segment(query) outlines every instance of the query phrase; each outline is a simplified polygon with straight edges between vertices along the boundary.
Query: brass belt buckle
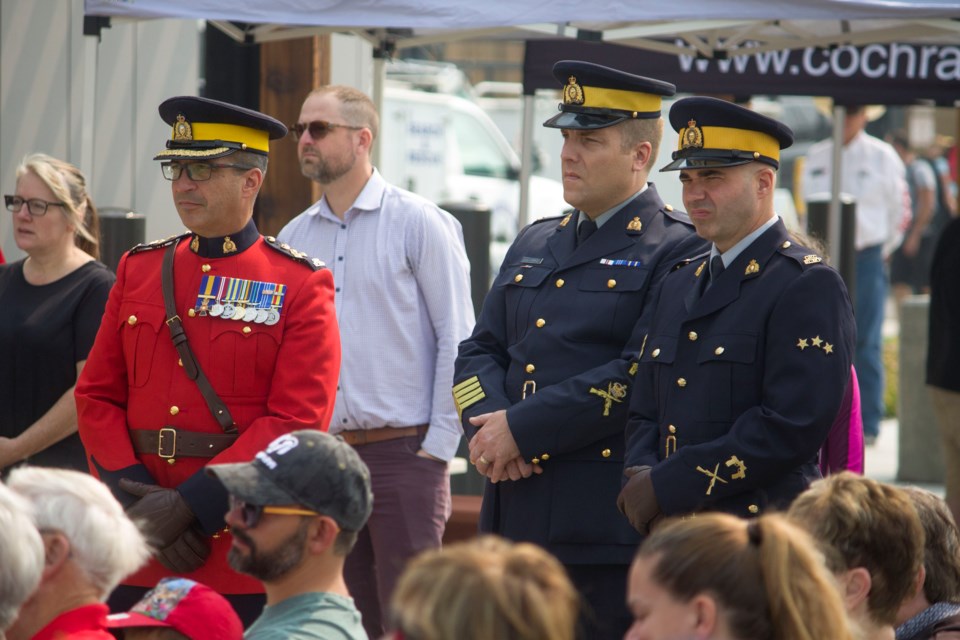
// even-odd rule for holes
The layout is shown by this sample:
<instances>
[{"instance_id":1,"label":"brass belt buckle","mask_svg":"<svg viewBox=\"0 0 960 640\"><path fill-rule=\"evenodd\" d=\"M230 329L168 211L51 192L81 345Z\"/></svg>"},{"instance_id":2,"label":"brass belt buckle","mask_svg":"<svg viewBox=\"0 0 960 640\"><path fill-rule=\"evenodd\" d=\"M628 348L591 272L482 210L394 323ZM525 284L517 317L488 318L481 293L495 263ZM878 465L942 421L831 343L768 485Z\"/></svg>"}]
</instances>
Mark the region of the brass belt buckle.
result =
<instances>
[{"instance_id":1,"label":"brass belt buckle","mask_svg":"<svg viewBox=\"0 0 960 640\"><path fill-rule=\"evenodd\" d=\"M528 380L523 383L522 392L522 399L527 398L528 388L531 390L529 392L531 396L536 393L536 382L532 380Z\"/></svg>"},{"instance_id":2,"label":"brass belt buckle","mask_svg":"<svg viewBox=\"0 0 960 640\"><path fill-rule=\"evenodd\" d=\"M175 429L170 427L164 427L159 430L158 445L157 455L163 459L173 459L176 453L176 437L177 433ZM164 442L165 436L169 436L171 439L169 450L169 454L164 454Z\"/></svg>"}]
</instances>

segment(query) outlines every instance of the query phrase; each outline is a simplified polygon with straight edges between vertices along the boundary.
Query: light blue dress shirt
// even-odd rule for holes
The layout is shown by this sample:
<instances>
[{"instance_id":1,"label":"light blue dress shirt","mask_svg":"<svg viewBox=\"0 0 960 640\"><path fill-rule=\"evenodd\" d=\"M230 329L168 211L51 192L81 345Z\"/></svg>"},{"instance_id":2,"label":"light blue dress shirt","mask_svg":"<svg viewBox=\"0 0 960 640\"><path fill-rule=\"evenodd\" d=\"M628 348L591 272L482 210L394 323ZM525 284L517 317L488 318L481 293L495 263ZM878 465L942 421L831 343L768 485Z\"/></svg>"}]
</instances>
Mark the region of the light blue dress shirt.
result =
<instances>
[{"instance_id":1,"label":"light blue dress shirt","mask_svg":"<svg viewBox=\"0 0 960 640\"><path fill-rule=\"evenodd\" d=\"M342 344L342 360L338 390L330 432L430 424L422 449L446 461L454 456L463 433L452 397L453 368L459 342L470 335L475 321L470 292L469 267L459 221L429 201L387 183L374 168L373 174L342 220L331 211L324 197L290 222L279 234L279 240L325 262L334 275L335 303Z\"/></svg>"}]
</instances>

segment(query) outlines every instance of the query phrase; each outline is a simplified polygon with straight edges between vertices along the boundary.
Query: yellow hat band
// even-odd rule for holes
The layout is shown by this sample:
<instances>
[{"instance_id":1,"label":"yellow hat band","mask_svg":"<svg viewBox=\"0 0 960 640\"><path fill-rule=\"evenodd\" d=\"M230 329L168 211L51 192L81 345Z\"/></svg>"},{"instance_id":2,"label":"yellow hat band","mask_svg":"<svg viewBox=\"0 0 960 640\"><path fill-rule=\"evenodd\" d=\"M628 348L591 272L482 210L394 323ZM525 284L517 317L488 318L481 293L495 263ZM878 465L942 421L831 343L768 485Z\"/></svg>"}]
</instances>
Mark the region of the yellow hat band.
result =
<instances>
[{"instance_id":1,"label":"yellow hat band","mask_svg":"<svg viewBox=\"0 0 960 640\"><path fill-rule=\"evenodd\" d=\"M697 145L693 148L716 149L729 149L743 151L755 152L779 162L780 152L780 146L776 138L758 131L726 127L701 126L703 127L696 127L702 135L702 145ZM679 133L678 151L692 147L688 144L685 148L684 143L687 138L687 128L682 128Z\"/></svg>"},{"instance_id":2,"label":"yellow hat band","mask_svg":"<svg viewBox=\"0 0 960 640\"><path fill-rule=\"evenodd\" d=\"M584 86L582 107L617 109L620 110L640 112L660 112L662 100L661 96L632 91Z\"/></svg>"},{"instance_id":3,"label":"yellow hat band","mask_svg":"<svg viewBox=\"0 0 960 640\"><path fill-rule=\"evenodd\" d=\"M193 141L209 141L218 140L244 144L249 148L267 153L269 152L269 135L267 131L239 125L215 123L191 122ZM172 139L182 142L190 141L176 136L177 125L174 123Z\"/></svg>"}]
</instances>

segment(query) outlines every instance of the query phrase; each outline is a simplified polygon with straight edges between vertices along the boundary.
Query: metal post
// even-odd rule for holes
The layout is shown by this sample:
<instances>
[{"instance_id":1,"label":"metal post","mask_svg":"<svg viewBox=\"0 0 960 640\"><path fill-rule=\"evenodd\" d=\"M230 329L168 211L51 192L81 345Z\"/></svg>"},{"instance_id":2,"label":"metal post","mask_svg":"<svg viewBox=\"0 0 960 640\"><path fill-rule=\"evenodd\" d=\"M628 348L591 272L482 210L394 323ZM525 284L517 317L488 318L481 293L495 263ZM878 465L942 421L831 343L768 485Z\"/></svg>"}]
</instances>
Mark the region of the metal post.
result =
<instances>
[{"instance_id":1,"label":"metal post","mask_svg":"<svg viewBox=\"0 0 960 640\"><path fill-rule=\"evenodd\" d=\"M523 117L521 133L521 164L519 180L519 192L520 196L518 212L518 231L527 225L529 220L530 202L530 181L533 163L533 132L535 109L535 95L523 95Z\"/></svg>"},{"instance_id":2,"label":"metal post","mask_svg":"<svg viewBox=\"0 0 960 640\"><path fill-rule=\"evenodd\" d=\"M828 212L827 239L829 254L834 265L840 265L842 260L841 235L841 204L840 200L842 159L844 123L847 109L841 105L835 105L833 111L833 137L830 197Z\"/></svg>"}]
</instances>

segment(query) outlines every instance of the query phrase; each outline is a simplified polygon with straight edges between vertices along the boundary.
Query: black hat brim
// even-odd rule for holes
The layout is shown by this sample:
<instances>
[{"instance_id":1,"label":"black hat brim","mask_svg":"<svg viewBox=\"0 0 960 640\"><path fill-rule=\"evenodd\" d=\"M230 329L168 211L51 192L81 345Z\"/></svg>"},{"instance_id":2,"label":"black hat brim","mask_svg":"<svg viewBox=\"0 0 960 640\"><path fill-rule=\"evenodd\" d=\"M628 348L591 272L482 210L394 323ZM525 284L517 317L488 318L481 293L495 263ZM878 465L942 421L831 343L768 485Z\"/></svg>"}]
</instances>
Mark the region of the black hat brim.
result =
<instances>
[{"instance_id":1,"label":"black hat brim","mask_svg":"<svg viewBox=\"0 0 960 640\"><path fill-rule=\"evenodd\" d=\"M673 161L661 168L659 172L664 172L688 169L722 168L738 166L752 162L760 162L770 165L775 169L779 169L779 163L771 158L763 156L755 157L744 152L733 153L729 152L710 153L702 151L684 153L679 157L675 152Z\"/></svg>"},{"instance_id":2,"label":"black hat brim","mask_svg":"<svg viewBox=\"0 0 960 640\"><path fill-rule=\"evenodd\" d=\"M631 118L626 115L600 115L581 112L563 111L544 122L542 126L550 128L586 130L604 128L612 126Z\"/></svg>"}]
</instances>

